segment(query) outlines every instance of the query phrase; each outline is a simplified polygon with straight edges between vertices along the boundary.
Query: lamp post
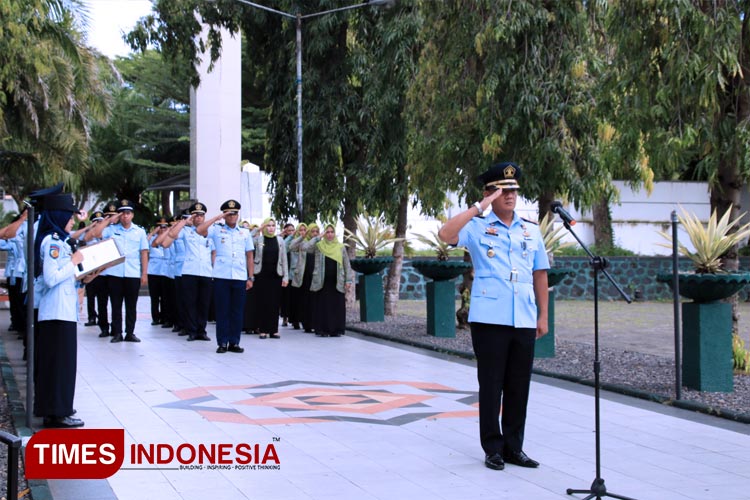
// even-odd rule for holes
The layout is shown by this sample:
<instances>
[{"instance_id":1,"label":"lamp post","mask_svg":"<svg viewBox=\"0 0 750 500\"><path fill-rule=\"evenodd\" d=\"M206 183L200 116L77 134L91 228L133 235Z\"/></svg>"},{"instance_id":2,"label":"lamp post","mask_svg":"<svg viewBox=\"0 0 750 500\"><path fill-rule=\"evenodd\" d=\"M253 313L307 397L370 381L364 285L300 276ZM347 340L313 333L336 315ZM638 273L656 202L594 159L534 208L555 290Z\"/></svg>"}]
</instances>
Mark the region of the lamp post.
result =
<instances>
[{"instance_id":1,"label":"lamp post","mask_svg":"<svg viewBox=\"0 0 750 500\"><path fill-rule=\"evenodd\" d=\"M302 21L308 19L328 14L370 6L377 6L392 5L396 0L370 0L363 3L307 14L293 14L268 7L246 0L235 0L241 3L291 19L295 19L296 23L296 85L297 107L297 178L296 193L300 222L303 222L304 215L303 194L303 125L302 102Z\"/></svg>"}]
</instances>

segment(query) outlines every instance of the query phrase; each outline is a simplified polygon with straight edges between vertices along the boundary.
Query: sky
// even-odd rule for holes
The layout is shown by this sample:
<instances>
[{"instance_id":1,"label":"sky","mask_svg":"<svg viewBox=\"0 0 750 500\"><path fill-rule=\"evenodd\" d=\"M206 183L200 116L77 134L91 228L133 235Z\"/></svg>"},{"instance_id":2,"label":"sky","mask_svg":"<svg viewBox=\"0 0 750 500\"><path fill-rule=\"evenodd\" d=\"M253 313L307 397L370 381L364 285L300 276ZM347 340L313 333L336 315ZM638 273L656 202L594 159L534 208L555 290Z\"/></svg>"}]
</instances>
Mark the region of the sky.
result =
<instances>
[{"instance_id":1,"label":"sky","mask_svg":"<svg viewBox=\"0 0 750 500\"><path fill-rule=\"evenodd\" d=\"M90 15L90 28L88 36L88 43L104 54L112 58L116 56L125 56L131 51L122 39L122 34L129 31L140 18L150 13L151 7L151 0L85 0L89 7Z\"/></svg>"}]
</instances>

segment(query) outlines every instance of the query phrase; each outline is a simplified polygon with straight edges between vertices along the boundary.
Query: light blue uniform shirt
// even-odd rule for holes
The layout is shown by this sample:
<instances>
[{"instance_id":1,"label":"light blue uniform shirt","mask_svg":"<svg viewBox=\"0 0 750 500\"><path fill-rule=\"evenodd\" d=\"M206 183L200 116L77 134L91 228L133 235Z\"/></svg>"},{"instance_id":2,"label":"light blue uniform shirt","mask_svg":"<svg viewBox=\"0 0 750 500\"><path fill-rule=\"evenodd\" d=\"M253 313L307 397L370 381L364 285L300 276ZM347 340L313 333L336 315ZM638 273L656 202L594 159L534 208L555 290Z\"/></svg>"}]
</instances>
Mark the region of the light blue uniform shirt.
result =
<instances>
[{"instance_id":1,"label":"light blue uniform shirt","mask_svg":"<svg viewBox=\"0 0 750 500\"><path fill-rule=\"evenodd\" d=\"M173 277L181 277L183 273L182 270L185 259L186 250L184 240L176 239L171 247L173 249L172 260L172 271Z\"/></svg>"},{"instance_id":2,"label":"light blue uniform shirt","mask_svg":"<svg viewBox=\"0 0 750 500\"><path fill-rule=\"evenodd\" d=\"M164 275L170 279L174 279L175 259L175 253L174 244L166 248L162 248L165 261L165 265L164 269L165 273Z\"/></svg>"},{"instance_id":3,"label":"light blue uniform shirt","mask_svg":"<svg viewBox=\"0 0 750 500\"><path fill-rule=\"evenodd\" d=\"M254 246L250 232L246 229L236 226L232 228L224 224L217 223L208 228L207 238L212 240L216 253L213 269L213 278L240 280L244 281L248 280L247 259L246 252L254 251Z\"/></svg>"},{"instance_id":4,"label":"light blue uniform shirt","mask_svg":"<svg viewBox=\"0 0 750 500\"><path fill-rule=\"evenodd\" d=\"M458 245L467 248L471 254L475 277L472 287L469 322L476 322L512 326L518 328L537 328L537 308L533 285L533 271L549 269L549 261L539 228L534 224L523 220L515 213L510 227L506 226L492 211L486 218L475 217L460 230Z\"/></svg>"},{"instance_id":5,"label":"light blue uniform shirt","mask_svg":"<svg viewBox=\"0 0 750 500\"><path fill-rule=\"evenodd\" d=\"M185 257L182 269L182 275L188 275L206 277L212 277L212 271L211 253L213 249L213 240L198 234L195 227L189 226L185 226L181 231L179 236L175 243L180 240L185 249Z\"/></svg>"},{"instance_id":6,"label":"light blue uniform shirt","mask_svg":"<svg viewBox=\"0 0 750 500\"><path fill-rule=\"evenodd\" d=\"M5 268L5 277L10 278L15 267L16 263L16 254L15 256L16 249L11 240L0 240L0 251L8 251L7 258Z\"/></svg>"},{"instance_id":7,"label":"light blue uniform shirt","mask_svg":"<svg viewBox=\"0 0 750 500\"><path fill-rule=\"evenodd\" d=\"M41 243L40 256L43 261L43 272L37 279L39 283L34 290L40 293L38 304L39 306L38 321L53 320L59 320L76 322L78 318L78 304L77 283L74 276L75 268L71 260L72 251L69 245L55 235L48 235Z\"/></svg>"},{"instance_id":8,"label":"light blue uniform shirt","mask_svg":"<svg viewBox=\"0 0 750 500\"><path fill-rule=\"evenodd\" d=\"M117 244L120 250L125 257L124 262L108 269L106 275L115 277L140 278L142 273L140 255L141 251L149 249L146 232L143 228L135 224L131 224L130 228L126 230L120 223L108 226L104 229L102 235L102 239L113 238Z\"/></svg>"},{"instance_id":9,"label":"light blue uniform shirt","mask_svg":"<svg viewBox=\"0 0 750 500\"><path fill-rule=\"evenodd\" d=\"M15 246L15 252L16 256L15 267L13 271L12 276L16 278L25 278L27 269L26 250L26 244L27 226L25 222L19 228L15 237L9 241Z\"/></svg>"},{"instance_id":10,"label":"light blue uniform shirt","mask_svg":"<svg viewBox=\"0 0 750 500\"><path fill-rule=\"evenodd\" d=\"M157 232L149 239L149 249L148 270L147 274L158 276L167 276L166 267L169 263L165 255L165 249L160 246L154 247L151 245L158 236Z\"/></svg>"}]
</instances>

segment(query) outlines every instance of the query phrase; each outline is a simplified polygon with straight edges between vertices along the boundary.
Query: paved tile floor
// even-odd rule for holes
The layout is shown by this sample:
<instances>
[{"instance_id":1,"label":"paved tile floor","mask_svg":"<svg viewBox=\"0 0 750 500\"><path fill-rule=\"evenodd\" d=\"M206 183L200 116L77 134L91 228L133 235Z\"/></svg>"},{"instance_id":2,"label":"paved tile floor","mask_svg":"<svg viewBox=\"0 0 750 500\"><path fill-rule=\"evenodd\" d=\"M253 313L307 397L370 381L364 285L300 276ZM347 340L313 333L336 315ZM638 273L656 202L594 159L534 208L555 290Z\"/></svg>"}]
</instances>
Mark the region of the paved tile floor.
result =
<instances>
[{"instance_id":1,"label":"paved tile floor","mask_svg":"<svg viewBox=\"0 0 750 500\"><path fill-rule=\"evenodd\" d=\"M215 354L215 342L188 342L168 330L150 326L148 298L140 297L137 333L144 342L112 344L97 337L98 328L79 326L79 358L75 407L88 428L125 428L126 444L152 444L273 443L281 466L276 470L167 470L148 465L145 470L122 469L106 481L49 480L48 487L55 500L110 499L273 499L277 500L428 499L547 499L580 498L566 495L566 488L588 488L595 476L593 389L536 377L531 392L525 450L543 466L533 471L509 465L501 473L485 468L477 436L476 379L472 363L350 335L340 338L321 338L283 328L281 341L243 335L244 354ZM609 394L602 401L602 475L610 492L639 499L750 499L750 426ZM2 337L22 395L25 387L20 342L8 335ZM7 312L0 312L0 331L7 330ZM127 455L123 467L133 467Z\"/></svg>"}]
</instances>

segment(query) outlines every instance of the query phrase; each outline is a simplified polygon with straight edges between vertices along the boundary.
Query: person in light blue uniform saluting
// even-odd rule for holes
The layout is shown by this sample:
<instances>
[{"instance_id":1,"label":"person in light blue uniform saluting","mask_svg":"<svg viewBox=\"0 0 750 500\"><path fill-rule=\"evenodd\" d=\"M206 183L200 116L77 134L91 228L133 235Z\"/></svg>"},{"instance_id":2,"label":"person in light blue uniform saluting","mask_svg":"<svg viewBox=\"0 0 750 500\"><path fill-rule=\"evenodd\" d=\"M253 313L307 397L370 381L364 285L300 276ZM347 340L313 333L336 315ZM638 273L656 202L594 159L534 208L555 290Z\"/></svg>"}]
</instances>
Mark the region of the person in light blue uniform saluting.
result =
<instances>
[{"instance_id":1,"label":"person in light blue uniform saluting","mask_svg":"<svg viewBox=\"0 0 750 500\"><path fill-rule=\"evenodd\" d=\"M119 201L117 209L119 215L104 219L102 227L98 226L87 233L85 238L88 242L91 238L114 239L125 258L124 262L108 269L107 278L108 290L112 307L111 342L138 342L142 341L134 333L136 318L136 310L138 295L140 287L147 284L148 258L149 246L145 229L133 223L133 205L127 198ZM123 301L125 305L125 338L122 334L122 311Z\"/></svg>"},{"instance_id":2,"label":"person in light blue uniform saluting","mask_svg":"<svg viewBox=\"0 0 750 500\"><path fill-rule=\"evenodd\" d=\"M445 223L438 236L447 243L466 247L471 255L475 278L472 286L469 316L473 348L476 356L479 387L480 440L485 454L485 466L501 471L507 463L530 468L538 467L539 463L527 456L522 449L534 352L535 340L548 332L548 292L547 271L549 263L542 236L536 224L521 218L515 211L521 168L512 162L505 162L493 166L478 177L484 186L483 199ZM502 430L497 420L502 405ZM491 211L485 217L484 212L491 207Z\"/></svg>"},{"instance_id":3,"label":"person in light blue uniform saluting","mask_svg":"<svg viewBox=\"0 0 750 500\"><path fill-rule=\"evenodd\" d=\"M214 250L214 259L213 270L216 319L217 353L233 352L240 353L245 350L239 345L243 320L243 309L246 290L252 289L254 278L254 247L250 231L240 227L238 223L240 204L234 200L228 200L221 205L222 213L205 221L197 227L197 233L213 241ZM218 223L222 218L224 223Z\"/></svg>"},{"instance_id":4,"label":"person in light blue uniform saluting","mask_svg":"<svg viewBox=\"0 0 750 500\"><path fill-rule=\"evenodd\" d=\"M197 231L197 227L205 221L206 208L204 204L196 202L188 208L190 217L181 219L172 226L169 231L162 235L157 240L158 244L168 249L180 243L185 249L185 256L182 268L182 282L181 289L185 313L184 322L189 341L210 341L206 329L213 285L212 275L213 273L212 262L213 240L201 235Z\"/></svg>"}]
</instances>

